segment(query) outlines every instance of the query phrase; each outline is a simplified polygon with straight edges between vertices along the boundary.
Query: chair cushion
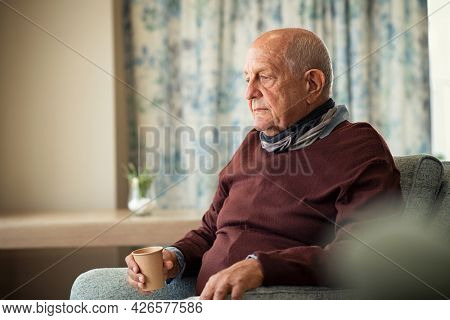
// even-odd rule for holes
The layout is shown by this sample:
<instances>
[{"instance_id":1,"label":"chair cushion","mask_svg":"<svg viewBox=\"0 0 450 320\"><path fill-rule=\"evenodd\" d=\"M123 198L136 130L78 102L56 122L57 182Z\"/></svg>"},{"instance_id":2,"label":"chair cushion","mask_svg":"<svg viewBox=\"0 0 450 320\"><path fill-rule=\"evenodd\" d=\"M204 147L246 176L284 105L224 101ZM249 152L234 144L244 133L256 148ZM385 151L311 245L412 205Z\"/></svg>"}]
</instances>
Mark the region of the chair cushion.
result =
<instances>
[{"instance_id":1,"label":"chair cushion","mask_svg":"<svg viewBox=\"0 0 450 320\"><path fill-rule=\"evenodd\" d=\"M430 217L441 183L443 170L442 163L437 159L428 155L416 155L412 156L395 157L395 163L401 174L401 183L402 193L405 204L403 216L407 219L418 222L426 219Z\"/></svg>"},{"instance_id":2,"label":"chair cushion","mask_svg":"<svg viewBox=\"0 0 450 320\"><path fill-rule=\"evenodd\" d=\"M269 287L260 287L246 292L243 297L244 300L337 300L360 299L361 297L357 290L351 289L338 289L323 287L297 286L271 286Z\"/></svg>"}]
</instances>

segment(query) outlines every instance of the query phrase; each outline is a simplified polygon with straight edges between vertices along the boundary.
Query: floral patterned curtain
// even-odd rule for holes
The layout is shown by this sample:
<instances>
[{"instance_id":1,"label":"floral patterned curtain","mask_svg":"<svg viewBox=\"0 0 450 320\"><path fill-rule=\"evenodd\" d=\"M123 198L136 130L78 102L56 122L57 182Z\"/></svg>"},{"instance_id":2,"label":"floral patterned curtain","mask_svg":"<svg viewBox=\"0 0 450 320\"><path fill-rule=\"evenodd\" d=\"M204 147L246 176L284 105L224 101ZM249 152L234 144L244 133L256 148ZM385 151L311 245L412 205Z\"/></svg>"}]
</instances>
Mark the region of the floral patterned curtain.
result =
<instances>
[{"instance_id":1,"label":"floral patterned curtain","mask_svg":"<svg viewBox=\"0 0 450 320\"><path fill-rule=\"evenodd\" d=\"M128 82L133 89L129 91L130 160L150 168L157 173L156 191L159 195L158 204L164 208L207 208L215 191L218 172L229 160L251 124L251 116L244 97L245 85L242 74L243 64L248 47L259 34L270 29L286 27L302 27L313 31L324 40L332 56L334 72L333 97L337 103L348 105L353 121L368 121L384 136L394 155L430 152L430 113L427 24L427 6L425 0L232 0L135 0L124 2L127 69Z\"/></svg>"}]
</instances>

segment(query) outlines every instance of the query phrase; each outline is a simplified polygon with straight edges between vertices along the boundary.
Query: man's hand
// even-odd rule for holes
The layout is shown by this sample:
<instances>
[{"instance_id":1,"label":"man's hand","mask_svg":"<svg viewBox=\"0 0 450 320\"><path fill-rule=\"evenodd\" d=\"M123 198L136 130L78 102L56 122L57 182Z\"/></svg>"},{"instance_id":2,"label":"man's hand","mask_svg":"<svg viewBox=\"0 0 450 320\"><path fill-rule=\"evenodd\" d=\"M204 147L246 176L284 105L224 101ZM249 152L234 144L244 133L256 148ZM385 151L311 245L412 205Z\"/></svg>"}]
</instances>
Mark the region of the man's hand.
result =
<instances>
[{"instance_id":1,"label":"man's hand","mask_svg":"<svg viewBox=\"0 0 450 320\"><path fill-rule=\"evenodd\" d=\"M261 286L263 279L263 274L260 262L256 259L247 259L242 261L241 261L234 264L228 268L221 271L210 277L200 296L200 299L224 299L227 294L231 292L231 299L241 299L245 291Z\"/></svg>"},{"instance_id":2,"label":"man's hand","mask_svg":"<svg viewBox=\"0 0 450 320\"><path fill-rule=\"evenodd\" d=\"M141 294L149 294L155 291L143 291L144 283L144 275L140 271L139 267L133 257L131 253L124 259L128 267L127 274L128 275L127 280L130 285L138 290ZM180 267L177 259L175 253L167 250L163 249L163 271L165 278L175 278L180 271Z\"/></svg>"}]
</instances>

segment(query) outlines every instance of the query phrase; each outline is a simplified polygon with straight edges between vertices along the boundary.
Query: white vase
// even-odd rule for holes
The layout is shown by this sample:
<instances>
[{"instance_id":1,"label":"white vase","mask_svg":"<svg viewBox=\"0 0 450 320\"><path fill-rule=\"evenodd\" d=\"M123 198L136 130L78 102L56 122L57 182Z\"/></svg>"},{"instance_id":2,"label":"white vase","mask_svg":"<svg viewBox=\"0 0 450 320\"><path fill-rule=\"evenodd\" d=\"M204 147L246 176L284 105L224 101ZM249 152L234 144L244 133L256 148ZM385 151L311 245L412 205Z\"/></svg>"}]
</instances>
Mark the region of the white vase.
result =
<instances>
[{"instance_id":1,"label":"white vase","mask_svg":"<svg viewBox=\"0 0 450 320\"><path fill-rule=\"evenodd\" d=\"M146 215L150 214L152 210L156 207L156 200L155 196L154 183L151 183L150 187L143 193L140 192L139 185L139 181L137 177L133 177L135 178L129 179L129 188L128 205L128 209L134 213L132 214L141 215Z\"/></svg>"}]
</instances>

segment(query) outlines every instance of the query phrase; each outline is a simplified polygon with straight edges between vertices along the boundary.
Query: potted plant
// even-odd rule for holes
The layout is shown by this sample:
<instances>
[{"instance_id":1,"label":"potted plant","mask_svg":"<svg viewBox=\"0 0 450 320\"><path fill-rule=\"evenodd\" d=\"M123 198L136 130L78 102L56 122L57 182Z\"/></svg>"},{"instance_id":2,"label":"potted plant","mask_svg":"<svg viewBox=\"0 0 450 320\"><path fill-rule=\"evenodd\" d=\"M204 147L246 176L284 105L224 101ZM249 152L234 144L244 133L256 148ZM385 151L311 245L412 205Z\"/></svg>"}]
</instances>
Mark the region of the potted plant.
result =
<instances>
[{"instance_id":1,"label":"potted plant","mask_svg":"<svg viewBox=\"0 0 450 320\"><path fill-rule=\"evenodd\" d=\"M149 171L145 169L140 172L138 171L133 163L129 163L126 169L126 173L128 181L129 186L128 205L128 209L134 213L134 214L141 215L149 214L156 205L156 202L153 185L154 177L150 175Z\"/></svg>"}]
</instances>

